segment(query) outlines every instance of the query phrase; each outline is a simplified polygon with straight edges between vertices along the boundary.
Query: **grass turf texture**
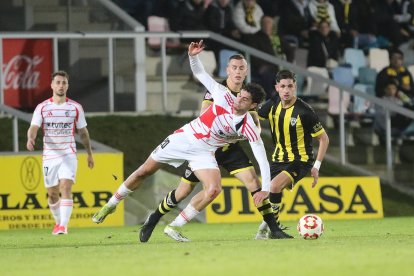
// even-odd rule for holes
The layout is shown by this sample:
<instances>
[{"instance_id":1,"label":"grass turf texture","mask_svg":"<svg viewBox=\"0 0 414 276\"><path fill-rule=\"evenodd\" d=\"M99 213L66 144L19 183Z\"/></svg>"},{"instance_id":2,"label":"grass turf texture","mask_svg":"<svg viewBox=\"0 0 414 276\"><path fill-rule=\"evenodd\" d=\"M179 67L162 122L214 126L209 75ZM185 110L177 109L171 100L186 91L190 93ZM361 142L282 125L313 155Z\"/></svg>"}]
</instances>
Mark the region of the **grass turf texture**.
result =
<instances>
[{"instance_id":1,"label":"grass turf texture","mask_svg":"<svg viewBox=\"0 0 414 276\"><path fill-rule=\"evenodd\" d=\"M253 239L258 223L226 224L201 224L193 223L186 226L184 233L193 241L189 243L178 243L163 235L163 225L157 226L150 241L144 244L138 242L138 227L96 228L71 229L68 236L52 236L49 230L26 230L0 231L0 265L3 275L161 275L386 275L413 275L412 263L414 254L414 219L406 217L367 220L325 221L326 231L319 240L304 240L298 237L295 222L285 223L292 228L288 232L295 235L294 240L273 240L257 241Z\"/></svg>"}]
</instances>

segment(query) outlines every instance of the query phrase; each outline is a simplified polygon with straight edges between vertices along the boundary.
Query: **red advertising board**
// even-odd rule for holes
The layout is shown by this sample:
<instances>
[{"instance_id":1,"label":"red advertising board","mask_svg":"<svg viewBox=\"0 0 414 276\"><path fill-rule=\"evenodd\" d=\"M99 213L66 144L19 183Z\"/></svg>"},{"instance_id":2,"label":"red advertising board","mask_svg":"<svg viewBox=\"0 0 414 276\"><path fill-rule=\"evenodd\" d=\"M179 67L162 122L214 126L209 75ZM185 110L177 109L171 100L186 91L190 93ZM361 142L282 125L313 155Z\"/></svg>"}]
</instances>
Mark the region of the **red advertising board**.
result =
<instances>
[{"instance_id":1,"label":"red advertising board","mask_svg":"<svg viewBox=\"0 0 414 276\"><path fill-rule=\"evenodd\" d=\"M3 39L3 66L2 64L3 75L4 103L12 107L25 109L29 108L33 108L39 103L52 95L50 86L53 67L53 51L51 39Z\"/></svg>"}]
</instances>

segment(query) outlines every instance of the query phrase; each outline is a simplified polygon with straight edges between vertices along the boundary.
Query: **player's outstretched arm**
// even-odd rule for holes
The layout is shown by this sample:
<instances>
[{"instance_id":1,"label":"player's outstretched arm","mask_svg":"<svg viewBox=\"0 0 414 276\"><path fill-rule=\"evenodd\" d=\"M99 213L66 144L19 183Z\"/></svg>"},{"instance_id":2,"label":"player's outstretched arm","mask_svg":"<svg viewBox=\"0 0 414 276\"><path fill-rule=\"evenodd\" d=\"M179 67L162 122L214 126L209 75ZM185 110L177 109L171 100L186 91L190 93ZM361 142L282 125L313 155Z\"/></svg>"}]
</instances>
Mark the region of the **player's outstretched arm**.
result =
<instances>
[{"instance_id":1,"label":"player's outstretched arm","mask_svg":"<svg viewBox=\"0 0 414 276\"><path fill-rule=\"evenodd\" d=\"M255 205L258 206L266 197L267 199L270 189L270 167L267 158L266 153L262 139L257 141L249 143L252 149L253 155L254 153L255 158L259 165L261 177L262 179L262 187L261 191L255 194L253 198L254 200Z\"/></svg>"},{"instance_id":2,"label":"player's outstretched arm","mask_svg":"<svg viewBox=\"0 0 414 276\"><path fill-rule=\"evenodd\" d=\"M188 51L189 56L193 56L198 54L204 50L204 45L203 40L198 41L200 42L191 42L189 46Z\"/></svg>"}]
</instances>

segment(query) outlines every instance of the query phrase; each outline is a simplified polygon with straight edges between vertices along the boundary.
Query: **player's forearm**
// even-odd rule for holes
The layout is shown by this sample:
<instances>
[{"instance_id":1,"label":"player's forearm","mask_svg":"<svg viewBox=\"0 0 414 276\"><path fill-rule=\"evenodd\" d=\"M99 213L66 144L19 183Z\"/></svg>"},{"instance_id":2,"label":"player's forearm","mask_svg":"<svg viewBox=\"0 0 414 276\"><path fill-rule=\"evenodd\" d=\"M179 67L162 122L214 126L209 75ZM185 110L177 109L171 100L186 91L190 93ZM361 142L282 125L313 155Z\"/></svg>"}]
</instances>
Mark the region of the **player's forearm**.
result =
<instances>
[{"instance_id":1,"label":"player's forearm","mask_svg":"<svg viewBox=\"0 0 414 276\"><path fill-rule=\"evenodd\" d=\"M192 71L195 76L205 87L212 95L214 99L217 95L217 94L214 89L214 85L218 83L206 72L202 63L198 57L198 55L191 56L189 55L190 66Z\"/></svg>"},{"instance_id":2,"label":"player's forearm","mask_svg":"<svg viewBox=\"0 0 414 276\"><path fill-rule=\"evenodd\" d=\"M92 153L91 145L90 140L89 133L87 129L85 128L81 130L80 131L79 133L81 141L85 148L85 149L90 156Z\"/></svg>"},{"instance_id":3,"label":"player's forearm","mask_svg":"<svg viewBox=\"0 0 414 276\"><path fill-rule=\"evenodd\" d=\"M316 160L320 161L321 163L324 158L327 151L327 149L329 145L329 138L327 134L325 133L324 133L319 137L318 138L319 142L319 146L317 155Z\"/></svg>"},{"instance_id":4,"label":"player's forearm","mask_svg":"<svg viewBox=\"0 0 414 276\"><path fill-rule=\"evenodd\" d=\"M27 139L30 140L35 140L37 136L37 132L39 127L34 125L31 125L28 130L27 135Z\"/></svg>"},{"instance_id":5,"label":"player's forearm","mask_svg":"<svg viewBox=\"0 0 414 276\"><path fill-rule=\"evenodd\" d=\"M258 142L254 142L250 143L251 148L256 160L257 161L259 165L262 182L262 191L270 191L270 167L267 158L266 153L263 142L261 141L256 141Z\"/></svg>"}]
</instances>

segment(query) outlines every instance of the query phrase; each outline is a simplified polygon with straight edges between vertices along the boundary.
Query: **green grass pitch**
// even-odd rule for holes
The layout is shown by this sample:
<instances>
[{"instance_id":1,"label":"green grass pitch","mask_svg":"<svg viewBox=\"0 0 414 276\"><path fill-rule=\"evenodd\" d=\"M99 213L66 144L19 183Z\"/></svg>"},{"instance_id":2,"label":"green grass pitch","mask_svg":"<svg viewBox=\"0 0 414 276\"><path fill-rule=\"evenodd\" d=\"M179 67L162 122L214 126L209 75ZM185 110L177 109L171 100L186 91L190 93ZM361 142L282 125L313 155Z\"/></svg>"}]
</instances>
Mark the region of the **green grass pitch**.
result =
<instances>
[{"instance_id":1,"label":"green grass pitch","mask_svg":"<svg viewBox=\"0 0 414 276\"><path fill-rule=\"evenodd\" d=\"M178 243L163 235L163 225L157 226L149 242L144 244L138 242L138 227L98 228L71 229L68 236L52 236L49 230L26 230L0 231L0 259L1 275L188 275L366 275L414 275L414 217L401 217L370 220L357 220L325 221L325 233L319 240L304 240L298 237L294 221L285 223L292 228L288 232L296 237L292 240L253 240L258 224L254 223L226 224L207 224L191 223L185 227L185 233L192 241L188 243Z\"/></svg>"}]
</instances>

